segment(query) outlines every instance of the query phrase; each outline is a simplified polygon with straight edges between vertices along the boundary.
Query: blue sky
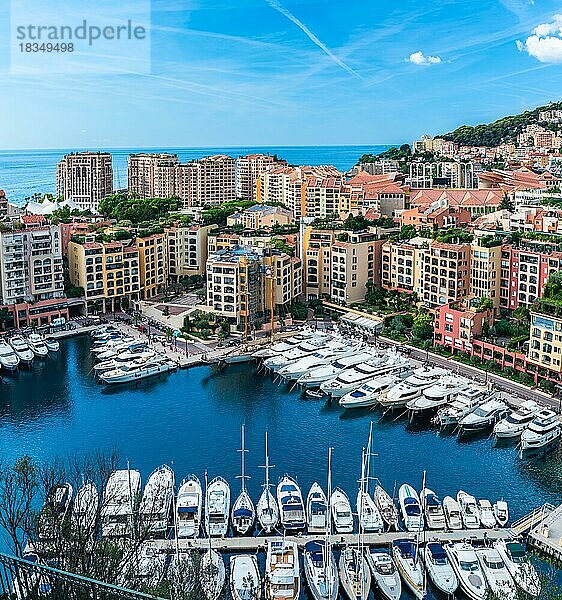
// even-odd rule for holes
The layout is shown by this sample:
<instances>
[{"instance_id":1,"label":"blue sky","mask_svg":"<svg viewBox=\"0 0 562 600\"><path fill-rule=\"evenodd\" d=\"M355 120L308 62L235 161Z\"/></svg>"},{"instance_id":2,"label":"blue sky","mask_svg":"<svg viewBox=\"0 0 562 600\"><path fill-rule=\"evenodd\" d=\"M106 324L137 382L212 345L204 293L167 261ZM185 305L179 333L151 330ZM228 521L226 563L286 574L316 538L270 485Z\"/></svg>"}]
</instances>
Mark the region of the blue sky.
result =
<instances>
[{"instance_id":1,"label":"blue sky","mask_svg":"<svg viewBox=\"0 0 562 600\"><path fill-rule=\"evenodd\" d=\"M24 76L9 73L6 4L0 10L0 72L2 87L0 110L0 148L271 145L367 144L408 142L425 132L436 134L465 123L476 124L562 98L562 20L560 3L549 0L442 0L431 2L423 0L152 0L152 66L149 74L94 75L85 73ZM115 4L126 11L126 2L115 0Z\"/></svg>"}]
</instances>

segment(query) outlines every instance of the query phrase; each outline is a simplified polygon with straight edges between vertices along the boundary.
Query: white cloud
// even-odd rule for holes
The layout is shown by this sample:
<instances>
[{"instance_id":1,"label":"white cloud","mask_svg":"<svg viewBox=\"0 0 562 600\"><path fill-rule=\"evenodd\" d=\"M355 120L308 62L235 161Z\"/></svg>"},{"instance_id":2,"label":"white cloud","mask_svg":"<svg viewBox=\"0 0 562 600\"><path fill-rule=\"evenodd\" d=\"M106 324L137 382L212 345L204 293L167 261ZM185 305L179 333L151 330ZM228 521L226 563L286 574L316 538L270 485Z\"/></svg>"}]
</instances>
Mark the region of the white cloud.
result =
<instances>
[{"instance_id":1,"label":"white cloud","mask_svg":"<svg viewBox=\"0 0 562 600\"><path fill-rule=\"evenodd\" d=\"M531 56L543 63L562 63L562 14L556 14L550 22L546 23L540 24L533 29L532 34L523 42L517 39L516 44L519 51L526 52Z\"/></svg>"},{"instance_id":2,"label":"white cloud","mask_svg":"<svg viewBox=\"0 0 562 600\"><path fill-rule=\"evenodd\" d=\"M425 56L422 51L420 51L413 53L405 60L417 65L421 65L423 66L439 64L442 62L440 56L430 56L432 55Z\"/></svg>"}]
</instances>

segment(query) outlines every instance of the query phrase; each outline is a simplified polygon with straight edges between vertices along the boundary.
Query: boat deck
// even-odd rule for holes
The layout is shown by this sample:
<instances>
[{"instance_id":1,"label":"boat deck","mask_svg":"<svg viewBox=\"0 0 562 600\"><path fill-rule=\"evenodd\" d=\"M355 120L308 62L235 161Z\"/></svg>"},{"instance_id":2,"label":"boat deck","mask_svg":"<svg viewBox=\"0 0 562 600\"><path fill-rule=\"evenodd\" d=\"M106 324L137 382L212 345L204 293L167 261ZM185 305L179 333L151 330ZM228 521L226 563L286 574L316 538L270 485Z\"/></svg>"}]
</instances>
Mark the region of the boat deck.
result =
<instances>
[{"instance_id":1,"label":"boat deck","mask_svg":"<svg viewBox=\"0 0 562 600\"><path fill-rule=\"evenodd\" d=\"M218 551L227 553L243 551L252 552L264 551L267 541L280 541L284 540L294 541L301 549L308 542L322 538L321 534L307 535L286 536L276 535L252 537L212 538L211 543L213 548ZM510 539L511 535L509 529L478 529L476 530L442 531L429 531L425 533L425 541L454 542L466 540L473 542L495 541L501 539ZM400 531L401 532L367 533L363 536L365 545L382 547L390 545L394 540L407 538L415 541L416 535L408 532ZM203 551L209 547L209 541L207 538L181 539L177 541L180 551L195 549ZM333 534L332 539L332 546L356 545L358 541L358 534ZM176 548L176 540L156 540L151 543L162 552L173 552ZM420 535L420 542L424 536Z\"/></svg>"}]
</instances>

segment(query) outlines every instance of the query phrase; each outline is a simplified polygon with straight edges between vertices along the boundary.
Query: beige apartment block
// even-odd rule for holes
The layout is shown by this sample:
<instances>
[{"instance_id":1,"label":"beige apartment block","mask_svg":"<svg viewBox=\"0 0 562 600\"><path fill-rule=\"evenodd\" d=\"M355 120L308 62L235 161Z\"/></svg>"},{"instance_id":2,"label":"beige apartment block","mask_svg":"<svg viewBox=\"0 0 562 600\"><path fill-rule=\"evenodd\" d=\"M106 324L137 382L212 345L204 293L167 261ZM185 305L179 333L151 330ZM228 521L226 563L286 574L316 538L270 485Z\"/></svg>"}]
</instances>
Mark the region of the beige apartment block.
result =
<instances>
[{"instance_id":1,"label":"beige apartment block","mask_svg":"<svg viewBox=\"0 0 562 600\"><path fill-rule=\"evenodd\" d=\"M482 245L481 238L473 241L471 245L470 256L470 297L475 300L479 300L483 298L490 298L493 302L494 310L495 314L499 311L501 298L500 291L502 250L501 243L490 247Z\"/></svg>"},{"instance_id":2,"label":"beige apartment block","mask_svg":"<svg viewBox=\"0 0 562 600\"><path fill-rule=\"evenodd\" d=\"M139 252L141 294L141 298L145 300L152 298L162 291L168 280L167 265L167 246L165 234L154 234L144 238L138 237L135 242Z\"/></svg>"},{"instance_id":3,"label":"beige apartment block","mask_svg":"<svg viewBox=\"0 0 562 600\"><path fill-rule=\"evenodd\" d=\"M311 227L307 227L304 232L303 238L303 251L305 292L307 299L322 298L331 294L331 248L336 239L337 232L333 230L329 230L315 229Z\"/></svg>"},{"instance_id":4,"label":"beige apartment block","mask_svg":"<svg viewBox=\"0 0 562 600\"><path fill-rule=\"evenodd\" d=\"M212 225L205 226L201 225L195 225L187 227L173 227L166 230L167 244L168 275L172 281L177 281L185 276L196 275L203 275L205 271L205 266L208 254L208 233L215 227Z\"/></svg>"},{"instance_id":5,"label":"beige apartment block","mask_svg":"<svg viewBox=\"0 0 562 600\"><path fill-rule=\"evenodd\" d=\"M416 237L406 242L399 242L387 241L383 243L382 250L381 287L389 289L408 292L416 292L420 298L423 292L422 280L421 276L423 257L429 250L429 239L420 237Z\"/></svg>"},{"instance_id":6,"label":"beige apartment block","mask_svg":"<svg viewBox=\"0 0 562 600\"><path fill-rule=\"evenodd\" d=\"M528 357L529 361L558 373L562 372L562 316L555 313L541 310L531 310L531 316L530 333Z\"/></svg>"},{"instance_id":7,"label":"beige apartment block","mask_svg":"<svg viewBox=\"0 0 562 600\"><path fill-rule=\"evenodd\" d=\"M80 209L85 210L97 211L101 200L105 197L113 193L113 177L112 158L110 153L102 152L81 152L66 155L57 165L56 188L57 196L67 200L71 200L77 204Z\"/></svg>"},{"instance_id":8,"label":"beige apartment block","mask_svg":"<svg viewBox=\"0 0 562 600\"><path fill-rule=\"evenodd\" d=\"M259 177L265 172L267 168L275 164L275 157L263 154L251 154L244 156L239 156L236 160L236 197L246 200L257 200L257 188L256 183Z\"/></svg>"},{"instance_id":9,"label":"beige apartment block","mask_svg":"<svg viewBox=\"0 0 562 600\"><path fill-rule=\"evenodd\" d=\"M165 153L138 153L129 155L128 160L128 190L136 194L141 198L164 197L169 197L175 194L169 192L173 190L175 175L175 166L179 163L177 155Z\"/></svg>"}]
</instances>

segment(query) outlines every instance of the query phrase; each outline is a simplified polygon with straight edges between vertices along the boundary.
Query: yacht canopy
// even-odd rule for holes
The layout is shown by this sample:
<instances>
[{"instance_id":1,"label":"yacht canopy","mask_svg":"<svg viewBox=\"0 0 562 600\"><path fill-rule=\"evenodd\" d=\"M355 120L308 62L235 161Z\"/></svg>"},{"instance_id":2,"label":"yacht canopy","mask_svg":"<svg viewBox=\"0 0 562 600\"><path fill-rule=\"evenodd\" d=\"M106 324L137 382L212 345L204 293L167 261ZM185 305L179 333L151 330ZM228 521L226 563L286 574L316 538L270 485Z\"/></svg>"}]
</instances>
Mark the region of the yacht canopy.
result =
<instances>
[{"instance_id":1,"label":"yacht canopy","mask_svg":"<svg viewBox=\"0 0 562 600\"><path fill-rule=\"evenodd\" d=\"M383 320L373 316L372 317L362 316L356 313L348 312L343 315L340 319L341 322L364 333L370 334L381 333L383 329Z\"/></svg>"}]
</instances>

